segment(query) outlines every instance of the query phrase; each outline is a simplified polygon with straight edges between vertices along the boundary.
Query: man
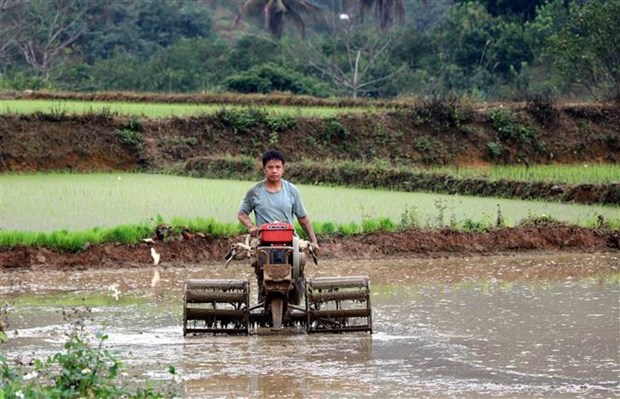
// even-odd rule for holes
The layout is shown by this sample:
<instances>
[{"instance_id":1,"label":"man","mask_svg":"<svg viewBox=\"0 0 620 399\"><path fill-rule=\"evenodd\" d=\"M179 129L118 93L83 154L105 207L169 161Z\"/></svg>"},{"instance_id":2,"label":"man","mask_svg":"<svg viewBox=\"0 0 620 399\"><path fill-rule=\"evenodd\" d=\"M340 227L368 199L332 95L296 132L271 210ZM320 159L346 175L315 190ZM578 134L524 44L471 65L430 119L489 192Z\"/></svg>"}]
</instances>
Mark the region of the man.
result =
<instances>
[{"instance_id":1,"label":"man","mask_svg":"<svg viewBox=\"0 0 620 399\"><path fill-rule=\"evenodd\" d=\"M278 151L270 150L263 154L262 159L263 171L265 179L257 183L249 189L239 208L238 219L249 231L252 236L256 236L260 225L276 221L293 224L295 216L317 252L320 249L310 219L302 201L300 193L297 187L283 178L285 159L283 154ZM255 213L256 224L254 224L249 216L251 212Z\"/></svg>"}]
</instances>

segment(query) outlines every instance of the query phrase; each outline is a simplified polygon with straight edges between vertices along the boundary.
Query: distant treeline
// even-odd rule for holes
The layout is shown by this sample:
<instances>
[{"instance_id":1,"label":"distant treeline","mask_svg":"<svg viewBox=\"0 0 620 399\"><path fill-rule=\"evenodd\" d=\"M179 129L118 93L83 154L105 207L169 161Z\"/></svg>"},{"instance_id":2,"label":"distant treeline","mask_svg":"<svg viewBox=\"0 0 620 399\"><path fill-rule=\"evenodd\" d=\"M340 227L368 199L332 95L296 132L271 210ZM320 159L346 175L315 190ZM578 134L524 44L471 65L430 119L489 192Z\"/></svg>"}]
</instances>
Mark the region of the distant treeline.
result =
<instances>
[{"instance_id":1,"label":"distant treeline","mask_svg":"<svg viewBox=\"0 0 620 399\"><path fill-rule=\"evenodd\" d=\"M393 98L407 96L444 96L449 94L479 100L502 99L522 99L537 95L568 98L618 98L620 94L620 26L616 19L620 12L620 0L537 0L525 2L445 0L431 1L405 0L385 1L321 0L283 3L285 8L268 9L274 13L267 24L252 17L263 14L263 6L272 6L278 2L205 0L119 0L112 2L92 0L13 0L0 2L0 90L17 91L42 89L85 92L134 91L172 93L232 92L263 93L281 92L318 97L350 97Z\"/></svg>"}]
</instances>

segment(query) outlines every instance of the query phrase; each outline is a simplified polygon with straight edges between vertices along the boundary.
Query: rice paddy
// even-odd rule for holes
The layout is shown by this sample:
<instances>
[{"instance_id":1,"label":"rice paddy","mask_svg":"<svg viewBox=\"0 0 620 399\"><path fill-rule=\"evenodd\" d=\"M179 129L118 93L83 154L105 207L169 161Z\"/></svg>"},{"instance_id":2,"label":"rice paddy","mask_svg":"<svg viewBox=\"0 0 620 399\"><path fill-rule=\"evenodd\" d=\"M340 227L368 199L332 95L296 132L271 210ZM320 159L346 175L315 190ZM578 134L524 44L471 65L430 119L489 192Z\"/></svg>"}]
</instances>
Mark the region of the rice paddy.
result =
<instances>
[{"instance_id":1,"label":"rice paddy","mask_svg":"<svg viewBox=\"0 0 620 399\"><path fill-rule=\"evenodd\" d=\"M151 224L157 221L189 220L198 218L211 219L235 225L238 205L253 181L214 180L165 175L118 173L96 174L0 174L0 229L14 231L31 231L48 232L58 230L69 231L134 224ZM607 220L620 220L620 207L594 206L462 196L303 185L298 185L302 193L304 202L313 221L338 224L359 223L371 219L389 218L397 224L405 217L420 227L434 227L459 224L475 221L493 225L500 211L505 224L510 226L532 217L546 216L561 221L584 225L588 225L600 215Z\"/></svg>"},{"instance_id":2,"label":"rice paddy","mask_svg":"<svg viewBox=\"0 0 620 399\"><path fill-rule=\"evenodd\" d=\"M7 114L25 114L42 113L54 115L88 114L100 114L130 116L150 118L183 117L212 114L223 109L229 109L252 108L246 105L216 104L155 103L97 101L56 100L5 100L0 107L0 115ZM356 113L373 111L371 107L323 107L315 106L305 107L271 105L267 107L258 107L272 114L311 117L309 116L324 117L329 117L344 113Z\"/></svg>"},{"instance_id":3,"label":"rice paddy","mask_svg":"<svg viewBox=\"0 0 620 399\"><path fill-rule=\"evenodd\" d=\"M518 166L470 167L462 168L433 168L431 171L458 177L471 178L483 178L495 181L503 179L513 181L541 181L572 184L601 184L620 183L620 165L616 164L603 164L583 163L572 165L538 165L530 167Z\"/></svg>"}]
</instances>

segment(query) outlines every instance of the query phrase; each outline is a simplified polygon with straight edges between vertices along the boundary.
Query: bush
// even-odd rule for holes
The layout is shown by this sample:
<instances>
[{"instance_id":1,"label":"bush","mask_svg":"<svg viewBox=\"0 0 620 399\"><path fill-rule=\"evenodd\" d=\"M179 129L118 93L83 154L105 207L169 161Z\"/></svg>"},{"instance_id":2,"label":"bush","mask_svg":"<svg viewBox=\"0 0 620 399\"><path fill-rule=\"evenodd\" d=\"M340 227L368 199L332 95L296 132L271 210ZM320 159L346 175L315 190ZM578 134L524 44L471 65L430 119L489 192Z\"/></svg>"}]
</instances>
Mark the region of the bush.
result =
<instances>
[{"instance_id":1,"label":"bush","mask_svg":"<svg viewBox=\"0 0 620 399\"><path fill-rule=\"evenodd\" d=\"M548 215L543 214L541 215L530 215L526 218L518 222L517 227L538 226L543 226L559 224L559 221L553 217Z\"/></svg>"},{"instance_id":2,"label":"bush","mask_svg":"<svg viewBox=\"0 0 620 399\"><path fill-rule=\"evenodd\" d=\"M159 392L150 386L140 387L133 382L119 381L123 364L102 346L108 337L102 333L96 333L97 345L92 347L83 330L86 311L90 311L77 308L70 312L62 312L65 317L75 317L75 321L63 347L64 351L55 354L43 360L36 358L32 368L9 363L4 355L0 353L0 398L142 398L153 398L174 397L174 392ZM174 376L176 371L171 365L167 371Z\"/></svg>"},{"instance_id":3,"label":"bush","mask_svg":"<svg viewBox=\"0 0 620 399\"><path fill-rule=\"evenodd\" d=\"M413 110L412 118L418 124L431 124L437 128L450 127L458 127L464 123L471 120L471 111L466 110L461 106L457 97L451 95L444 97L436 97L426 98L420 101Z\"/></svg>"},{"instance_id":4,"label":"bush","mask_svg":"<svg viewBox=\"0 0 620 399\"><path fill-rule=\"evenodd\" d=\"M349 132L347 128L341 124L337 118L333 117L325 120L325 128L322 134L322 141L327 144L335 140L336 141L341 142L345 140L349 136Z\"/></svg>"},{"instance_id":5,"label":"bush","mask_svg":"<svg viewBox=\"0 0 620 399\"><path fill-rule=\"evenodd\" d=\"M535 129L523 126L520 123L516 116L510 111L502 109L495 109L489 112L489 119L493 127L497 132L498 138L502 141L506 141L514 139L517 139L523 142L536 137L537 133Z\"/></svg>"},{"instance_id":6,"label":"bush","mask_svg":"<svg viewBox=\"0 0 620 399\"><path fill-rule=\"evenodd\" d=\"M326 97L332 94L327 85L317 80L305 76L300 73L284 67L271 63L254 66L248 70L227 78L222 82L228 90L243 93L256 93L289 92L295 94L308 95L320 97Z\"/></svg>"},{"instance_id":7,"label":"bush","mask_svg":"<svg viewBox=\"0 0 620 399\"><path fill-rule=\"evenodd\" d=\"M492 160L497 159L500 157L503 150L502 145L496 142L491 142L487 144L487 156Z\"/></svg>"},{"instance_id":8,"label":"bush","mask_svg":"<svg viewBox=\"0 0 620 399\"><path fill-rule=\"evenodd\" d=\"M215 114L215 118L223 127L232 128L237 133L246 133L256 126L267 122L268 114L263 110L256 108L248 108L250 109L229 110L223 109Z\"/></svg>"},{"instance_id":9,"label":"bush","mask_svg":"<svg viewBox=\"0 0 620 399\"><path fill-rule=\"evenodd\" d=\"M266 122L271 131L275 132L279 132L290 129L293 129L297 127L298 123L296 118L290 115L284 114L280 115L269 115Z\"/></svg>"},{"instance_id":10,"label":"bush","mask_svg":"<svg viewBox=\"0 0 620 399\"><path fill-rule=\"evenodd\" d=\"M134 146L138 146L142 144L142 134L138 131L127 129L122 129L120 130L116 130L116 133L124 143L130 145Z\"/></svg>"}]
</instances>

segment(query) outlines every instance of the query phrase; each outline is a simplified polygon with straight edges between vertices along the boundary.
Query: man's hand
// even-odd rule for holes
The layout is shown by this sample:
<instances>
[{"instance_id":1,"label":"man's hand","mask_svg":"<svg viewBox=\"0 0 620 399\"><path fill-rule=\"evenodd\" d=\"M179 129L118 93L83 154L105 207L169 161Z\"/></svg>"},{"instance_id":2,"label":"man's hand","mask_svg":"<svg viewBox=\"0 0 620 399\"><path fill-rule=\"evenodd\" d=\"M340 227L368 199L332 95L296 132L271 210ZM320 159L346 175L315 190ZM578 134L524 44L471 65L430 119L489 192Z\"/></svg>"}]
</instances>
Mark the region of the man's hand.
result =
<instances>
[{"instance_id":1,"label":"man's hand","mask_svg":"<svg viewBox=\"0 0 620 399\"><path fill-rule=\"evenodd\" d=\"M315 239L311 242L306 240L299 240L299 250L304 252L307 251L311 256L314 262L314 263L318 265L318 252L320 249Z\"/></svg>"},{"instance_id":2,"label":"man's hand","mask_svg":"<svg viewBox=\"0 0 620 399\"><path fill-rule=\"evenodd\" d=\"M256 237L258 236L259 228L257 226L253 225L251 225L248 230L251 237Z\"/></svg>"},{"instance_id":3,"label":"man's hand","mask_svg":"<svg viewBox=\"0 0 620 399\"><path fill-rule=\"evenodd\" d=\"M258 228L252 221L248 215L243 213L244 212L238 212L238 220L248 229L249 233L252 237L256 237L258 234L259 229Z\"/></svg>"}]
</instances>

